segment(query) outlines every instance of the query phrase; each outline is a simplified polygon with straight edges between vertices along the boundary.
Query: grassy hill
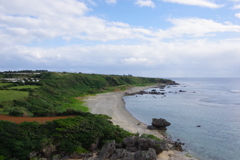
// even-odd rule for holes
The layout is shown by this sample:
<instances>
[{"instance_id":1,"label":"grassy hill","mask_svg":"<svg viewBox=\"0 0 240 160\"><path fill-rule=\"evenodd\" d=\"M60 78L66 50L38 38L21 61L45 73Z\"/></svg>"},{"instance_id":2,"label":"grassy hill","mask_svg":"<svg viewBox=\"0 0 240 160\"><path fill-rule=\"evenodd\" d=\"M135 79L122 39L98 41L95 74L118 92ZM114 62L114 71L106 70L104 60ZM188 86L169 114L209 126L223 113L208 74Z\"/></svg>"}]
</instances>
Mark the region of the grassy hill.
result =
<instances>
[{"instance_id":1,"label":"grassy hill","mask_svg":"<svg viewBox=\"0 0 240 160\"><path fill-rule=\"evenodd\" d=\"M12 95L4 99L0 98L0 112L3 114L7 114L15 116L21 116L25 115L32 116L52 116L61 115L69 109L79 110L84 111L89 111L85 106L83 106L80 100L74 99L77 97L82 97L86 95L112 91L116 89L120 89L123 90L130 86L137 86L148 85L158 83L165 83L169 81L164 79L156 78L135 77L131 76L108 75L73 73L64 73L46 72L34 76L34 78L40 79L40 82L33 82L29 81L24 84L20 82L16 83L12 86L8 83L1 83L1 97L12 92Z\"/></svg>"}]
</instances>

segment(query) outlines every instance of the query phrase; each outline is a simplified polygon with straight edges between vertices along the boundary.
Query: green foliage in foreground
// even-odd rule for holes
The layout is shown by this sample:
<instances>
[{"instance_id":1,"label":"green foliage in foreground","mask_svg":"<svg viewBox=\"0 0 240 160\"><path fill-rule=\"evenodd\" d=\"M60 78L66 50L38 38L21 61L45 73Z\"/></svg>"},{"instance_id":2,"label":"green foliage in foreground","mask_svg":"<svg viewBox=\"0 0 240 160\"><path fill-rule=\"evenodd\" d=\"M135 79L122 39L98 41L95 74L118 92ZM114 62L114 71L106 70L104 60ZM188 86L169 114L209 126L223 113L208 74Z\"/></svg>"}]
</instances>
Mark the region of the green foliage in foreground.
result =
<instances>
[{"instance_id":1,"label":"green foliage in foreground","mask_svg":"<svg viewBox=\"0 0 240 160\"><path fill-rule=\"evenodd\" d=\"M14 111L20 111L20 113L13 113L16 115L23 115L23 108L25 108L24 112L27 112L28 115L39 116L55 116L61 113L66 111L67 109L71 109L80 110L85 112L89 110L80 102L73 98L76 97L108 91L112 91L117 88L121 90L129 86L137 86L153 84L160 83L165 83L170 80L168 80L157 78L150 78L127 76L108 75L86 74L79 74L73 73L63 74L59 73L47 72L35 76L35 78L42 80L36 84L32 82L32 87L36 87L34 90L30 88L25 88L29 93L29 97L25 100L13 98L9 100L15 100L10 107L9 106L2 107L4 112L10 114L11 108L15 107ZM16 88L22 88L22 90L27 86L19 86ZM36 85L42 86L38 89Z\"/></svg>"},{"instance_id":2,"label":"green foliage in foreground","mask_svg":"<svg viewBox=\"0 0 240 160\"><path fill-rule=\"evenodd\" d=\"M118 142L122 141L123 138L134 134L128 132L124 130L118 126L114 126L113 124L109 122L110 117L103 115L97 115L89 113L79 112L81 115L74 117L63 119L59 119L49 122L45 124L40 124L36 122L25 122L20 124L16 124L11 122L5 121L0 121L0 155L6 157L6 159L17 158L21 160L29 159L29 154L33 151L40 151L44 148L51 146L56 146L58 152L66 152L71 153L75 152L80 153L87 153L90 147L97 139L101 139L102 144L106 141L111 140L115 140Z\"/></svg>"}]
</instances>

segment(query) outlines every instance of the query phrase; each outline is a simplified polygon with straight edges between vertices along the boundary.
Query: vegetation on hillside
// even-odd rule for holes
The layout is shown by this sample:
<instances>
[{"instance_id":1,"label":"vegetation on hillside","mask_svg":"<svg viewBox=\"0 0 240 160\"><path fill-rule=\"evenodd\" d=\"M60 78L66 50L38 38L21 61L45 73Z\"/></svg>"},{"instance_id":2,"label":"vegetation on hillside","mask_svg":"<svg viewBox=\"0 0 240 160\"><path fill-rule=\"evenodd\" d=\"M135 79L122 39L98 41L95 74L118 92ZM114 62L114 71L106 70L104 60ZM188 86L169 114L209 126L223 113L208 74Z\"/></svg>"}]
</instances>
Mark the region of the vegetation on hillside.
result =
<instances>
[{"instance_id":1,"label":"vegetation on hillside","mask_svg":"<svg viewBox=\"0 0 240 160\"><path fill-rule=\"evenodd\" d=\"M6 121L0 121L0 159L12 159L16 158L20 160L30 159L30 155L34 150L37 155L44 155L43 151L51 150L55 153L83 153L91 151L92 144L99 141L101 147L106 141L115 140L118 144L123 138L135 134L127 132L118 126L113 125L110 121L111 117L104 115L90 114L87 110L76 97L82 97L86 95L112 91L116 89L125 89L131 86L139 86L157 83L167 83L169 80L157 78L150 78L127 76L105 75L74 73L64 73L44 72L40 74L31 74L31 77L25 77L25 84L20 81L15 83L0 83L0 113L3 113L15 116L61 116L76 115L76 117L71 117L64 119L59 119L43 124L36 122L25 122L18 124ZM147 138L152 138L161 141L152 135L143 134L142 137ZM12 71L10 76L6 72L3 77L15 77ZM39 82L31 80L36 79L40 80ZM18 77L24 75L18 74Z\"/></svg>"},{"instance_id":2,"label":"vegetation on hillside","mask_svg":"<svg viewBox=\"0 0 240 160\"><path fill-rule=\"evenodd\" d=\"M126 131L117 126L112 125L109 121L110 117L103 115L99 115L88 113L79 112L79 116L64 119L60 119L49 122L45 124L41 124L36 122L25 122L18 124L12 122L4 121L0 121L0 155L6 159L11 159L16 158L20 160L25 160L29 159L30 153L34 151L41 155L44 150L53 150L48 148L54 148L54 153L65 153L67 154L75 152L89 152L91 149L91 145L100 139L100 147L106 140L114 140L119 143L125 137L129 136L133 134Z\"/></svg>"},{"instance_id":3,"label":"vegetation on hillside","mask_svg":"<svg viewBox=\"0 0 240 160\"><path fill-rule=\"evenodd\" d=\"M55 116L60 114L64 112L70 108L77 110L87 111L87 108L81 105L81 103L77 104L77 101L73 98L77 97L102 92L110 91L117 88L124 89L129 86L133 86L146 85L156 83L163 83L167 81L167 80L156 78L149 78L128 76L106 75L91 74L73 73L63 73L45 72L43 73L34 75L34 79L40 79L40 82L30 81L26 81L24 85L22 82L15 83L15 87L9 87L1 88L5 90L7 89L9 90L14 89L20 91L28 91L29 95L27 99L23 99L16 97L13 101L13 99L6 102L0 106L2 109L2 113L7 114L14 115L49 116ZM1 86L4 87L4 85Z\"/></svg>"}]
</instances>

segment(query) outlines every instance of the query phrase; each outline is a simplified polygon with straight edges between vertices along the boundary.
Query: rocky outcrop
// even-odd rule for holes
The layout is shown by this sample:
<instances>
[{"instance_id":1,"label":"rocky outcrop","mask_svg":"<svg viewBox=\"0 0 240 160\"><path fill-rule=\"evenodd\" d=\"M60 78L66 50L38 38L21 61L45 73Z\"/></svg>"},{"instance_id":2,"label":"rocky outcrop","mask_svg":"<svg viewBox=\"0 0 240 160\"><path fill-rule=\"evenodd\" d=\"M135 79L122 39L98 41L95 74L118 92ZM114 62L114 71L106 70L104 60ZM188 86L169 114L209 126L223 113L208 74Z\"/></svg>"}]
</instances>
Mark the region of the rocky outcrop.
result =
<instances>
[{"instance_id":1,"label":"rocky outcrop","mask_svg":"<svg viewBox=\"0 0 240 160\"><path fill-rule=\"evenodd\" d=\"M98 160L103 160L108 158L112 155L114 155L112 154L116 151L115 142L116 141L110 141L112 142L108 142L105 144L100 152L99 157L98 155Z\"/></svg>"},{"instance_id":2,"label":"rocky outcrop","mask_svg":"<svg viewBox=\"0 0 240 160\"><path fill-rule=\"evenodd\" d=\"M166 127L171 125L171 123L170 123L164 119L160 118L159 119L155 118L153 118L152 121L152 126L157 128L158 129L163 130L167 130L167 128ZM151 128L150 126L149 128Z\"/></svg>"},{"instance_id":3,"label":"rocky outcrop","mask_svg":"<svg viewBox=\"0 0 240 160\"><path fill-rule=\"evenodd\" d=\"M159 141L155 139L138 137L139 136L131 136L133 137L128 137L123 139L122 143L118 144L113 140L111 141L106 142L102 148L94 158L93 153L94 152L86 153L81 153L81 154L74 152L70 154L69 154L65 152L56 152L56 147L58 146L49 145L49 146L42 149L42 151L38 152L31 152L30 157L31 159L36 160L40 159L43 160L60 160L73 159L94 160L118 160L116 159L125 160L156 160L158 154L166 150L168 150L168 146L164 140L160 141Z\"/></svg>"},{"instance_id":4,"label":"rocky outcrop","mask_svg":"<svg viewBox=\"0 0 240 160\"><path fill-rule=\"evenodd\" d=\"M151 148L150 147L148 151L137 151L134 155L134 159L137 160L156 160L157 155L156 154L155 150Z\"/></svg>"},{"instance_id":5,"label":"rocky outcrop","mask_svg":"<svg viewBox=\"0 0 240 160\"><path fill-rule=\"evenodd\" d=\"M182 144L181 142L174 142L173 146L174 144L174 149L178 151L183 151Z\"/></svg>"},{"instance_id":6,"label":"rocky outcrop","mask_svg":"<svg viewBox=\"0 0 240 160\"><path fill-rule=\"evenodd\" d=\"M152 139L146 138L142 138L135 136L131 137L123 138L122 145L116 144L115 141L107 142L103 147L99 154L94 160L103 160L107 159L112 160L120 159L123 160L156 160L158 154L167 149L166 144L165 146L165 141L159 141ZM120 146L122 147L120 148L116 148Z\"/></svg>"},{"instance_id":7,"label":"rocky outcrop","mask_svg":"<svg viewBox=\"0 0 240 160\"><path fill-rule=\"evenodd\" d=\"M124 95L125 96L138 95L150 94L153 95L163 95L166 93L164 92L158 92L155 90L154 92L153 90L149 92L145 91L142 91L133 93L129 93L125 92Z\"/></svg>"},{"instance_id":8,"label":"rocky outcrop","mask_svg":"<svg viewBox=\"0 0 240 160\"><path fill-rule=\"evenodd\" d=\"M185 92L187 91L181 90L178 91L181 92Z\"/></svg>"}]
</instances>

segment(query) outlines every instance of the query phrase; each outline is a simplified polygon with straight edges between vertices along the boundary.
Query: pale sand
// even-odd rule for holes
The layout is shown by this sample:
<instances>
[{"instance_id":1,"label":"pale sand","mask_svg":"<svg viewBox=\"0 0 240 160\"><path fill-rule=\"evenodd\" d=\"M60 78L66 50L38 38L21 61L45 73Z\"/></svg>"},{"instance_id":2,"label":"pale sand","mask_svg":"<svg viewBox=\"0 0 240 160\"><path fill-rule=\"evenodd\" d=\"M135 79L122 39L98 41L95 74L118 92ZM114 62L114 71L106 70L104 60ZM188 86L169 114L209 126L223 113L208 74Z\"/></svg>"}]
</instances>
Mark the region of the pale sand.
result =
<instances>
[{"instance_id":1,"label":"pale sand","mask_svg":"<svg viewBox=\"0 0 240 160\"><path fill-rule=\"evenodd\" d=\"M118 125L122 128L133 133L137 133L137 132L141 134L143 133L152 134L160 138L164 138L164 137L159 131L146 129L146 124L142 123L135 118L125 109L125 105L123 99L122 99L124 95L125 92L129 93L133 93L141 91L146 89L155 87L159 87L159 85L154 85L152 86L140 87L136 87L130 88L125 91L113 92L98 94L95 96L89 96L86 98L84 100L91 113L98 114L105 114L111 117L112 117L112 121L114 125ZM189 160L194 159L185 156L186 153L175 151L167 151L169 152L164 152L159 155L158 156L158 160ZM155 118L163 118L161 117L152 117Z\"/></svg>"}]
</instances>

